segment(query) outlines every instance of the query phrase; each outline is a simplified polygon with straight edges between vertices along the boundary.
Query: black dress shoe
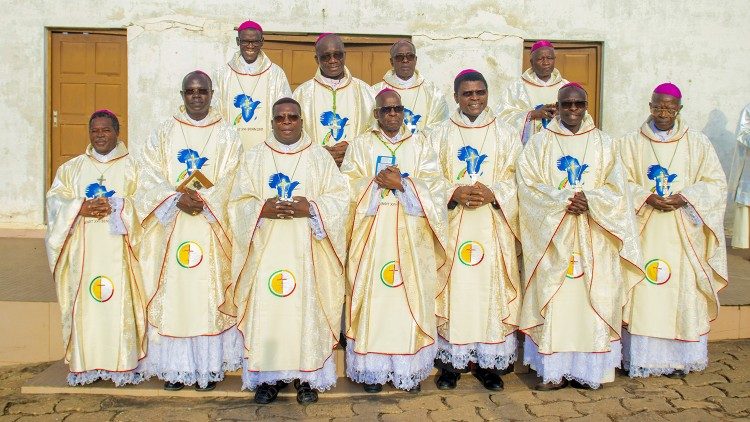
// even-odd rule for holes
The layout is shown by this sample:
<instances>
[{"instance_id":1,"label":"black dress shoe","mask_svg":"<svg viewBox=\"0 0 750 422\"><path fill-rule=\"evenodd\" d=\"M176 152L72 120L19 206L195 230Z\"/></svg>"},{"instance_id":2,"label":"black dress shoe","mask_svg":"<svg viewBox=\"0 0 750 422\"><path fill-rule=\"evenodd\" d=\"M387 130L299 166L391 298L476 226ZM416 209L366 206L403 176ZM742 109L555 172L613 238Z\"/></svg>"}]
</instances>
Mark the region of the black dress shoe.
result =
<instances>
[{"instance_id":1,"label":"black dress shoe","mask_svg":"<svg viewBox=\"0 0 750 422\"><path fill-rule=\"evenodd\" d=\"M277 399L278 394L281 389L285 388L289 384L281 382L277 382L276 384L262 384L258 386L255 392L254 401L257 404L267 404L271 403Z\"/></svg>"},{"instance_id":2,"label":"black dress shoe","mask_svg":"<svg viewBox=\"0 0 750 422\"><path fill-rule=\"evenodd\" d=\"M578 389L589 390L593 390L593 387L592 387L587 384L579 382L575 380L571 380L570 379L569 384L572 388Z\"/></svg>"},{"instance_id":3,"label":"black dress shoe","mask_svg":"<svg viewBox=\"0 0 750 422\"><path fill-rule=\"evenodd\" d=\"M164 390L169 391L178 391L183 389L184 388L184 384L179 382L170 382L168 381L164 383Z\"/></svg>"},{"instance_id":4,"label":"black dress shoe","mask_svg":"<svg viewBox=\"0 0 750 422\"><path fill-rule=\"evenodd\" d=\"M478 368L472 373L482 384L486 389L494 391L499 391L504 389L504 383L499 375L483 368Z\"/></svg>"},{"instance_id":5,"label":"black dress shoe","mask_svg":"<svg viewBox=\"0 0 750 422\"><path fill-rule=\"evenodd\" d=\"M370 393L378 393L382 391L382 385L380 384L363 384L363 388L365 392Z\"/></svg>"},{"instance_id":6,"label":"black dress shoe","mask_svg":"<svg viewBox=\"0 0 750 422\"><path fill-rule=\"evenodd\" d=\"M558 390L564 388L568 386L568 382L566 379L562 379L562 381L558 383L548 383L540 382L535 385L534 388L537 391L551 391Z\"/></svg>"},{"instance_id":7,"label":"black dress shoe","mask_svg":"<svg viewBox=\"0 0 750 422\"><path fill-rule=\"evenodd\" d=\"M456 372L447 371L443 369L440 374L436 379L436 384L438 389L443 390L448 390L455 389L457 385L457 381L460 379L461 375L460 373Z\"/></svg>"},{"instance_id":8,"label":"black dress shoe","mask_svg":"<svg viewBox=\"0 0 750 422\"><path fill-rule=\"evenodd\" d=\"M195 384L195 390L198 391L206 392L214 390L216 386L217 382L208 382L206 386L204 387L200 387L198 383Z\"/></svg>"},{"instance_id":9,"label":"black dress shoe","mask_svg":"<svg viewBox=\"0 0 750 422\"><path fill-rule=\"evenodd\" d=\"M681 370L676 370L669 374L665 374L666 377L673 379L683 379L686 377L687 373Z\"/></svg>"},{"instance_id":10,"label":"black dress shoe","mask_svg":"<svg viewBox=\"0 0 750 422\"><path fill-rule=\"evenodd\" d=\"M310 387L309 383L306 382L295 385L297 389L297 395L296 399L298 403L304 405L314 403L318 401L318 394L315 390Z\"/></svg>"},{"instance_id":11,"label":"black dress shoe","mask_svg":"<svg viewBox=\"0 0 750 422\"><path fill-rule=\"evenodd\" d=\"M413 394L419 394L417 393L421 392L421 386L418 382L418 384L410 389L406 390L407 392Z\"/></svg>"}]
</instances>

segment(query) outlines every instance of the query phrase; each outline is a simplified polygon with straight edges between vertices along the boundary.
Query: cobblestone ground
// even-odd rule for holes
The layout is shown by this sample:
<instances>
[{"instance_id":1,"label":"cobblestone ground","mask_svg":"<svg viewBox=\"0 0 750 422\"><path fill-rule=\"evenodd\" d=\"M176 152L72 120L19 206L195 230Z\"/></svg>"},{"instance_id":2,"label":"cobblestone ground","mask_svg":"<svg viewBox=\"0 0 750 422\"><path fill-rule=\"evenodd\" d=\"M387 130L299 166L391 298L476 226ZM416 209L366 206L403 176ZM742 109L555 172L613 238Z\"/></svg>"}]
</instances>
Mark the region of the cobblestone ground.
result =
<instances>
[{"instance_id":1,"label":"cobblestone ground","mask_svg":"<svg viewBox=\"0 0 750 422\"><path fill-rule=\"evenodd\" d=\"M675 421L750 420L750 339L709 343L710 366L705 372L690 375L683 380L675 380L664 377L633 380L620 375L615 382L595 391L587 391L568 388L554 392L537 392L523 389L497 393L462 392L461 387L451 392L424 392L416 396L406 393L386 396L342 399L323 398L319 403L305 407L299 405L292 399L283 398L273 405L259 406L251 404L249 399L231 398L214 399L125 397L92 395L23 395L19 390L27 379L44 370L49 364L0 368L0 421L182 421L295 419L327 421L361 420L405 420L411 422L437 421L526 420L548 421L569 420L594 421Z\"/></svg>"}]
</instances>

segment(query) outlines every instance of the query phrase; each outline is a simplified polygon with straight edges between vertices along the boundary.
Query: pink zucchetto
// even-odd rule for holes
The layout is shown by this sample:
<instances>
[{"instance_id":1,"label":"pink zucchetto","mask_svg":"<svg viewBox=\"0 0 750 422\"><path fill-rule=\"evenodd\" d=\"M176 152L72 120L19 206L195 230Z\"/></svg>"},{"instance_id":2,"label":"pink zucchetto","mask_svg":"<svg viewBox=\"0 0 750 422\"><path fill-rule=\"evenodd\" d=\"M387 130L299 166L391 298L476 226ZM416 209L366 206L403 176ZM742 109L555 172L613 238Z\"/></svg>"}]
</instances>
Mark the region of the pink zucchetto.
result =
<instances>
[{"instance_id":1,"label":"pink zucchetto","mask_svg":"<svg viewBox=\"0 0 750 422\"><path fill-rule=\"evenodd\" d=\"M653 92L655 94L662 94L671 96L680 100L682 96L680 89L675 85L671 83L662 83L655 88Z\"/></svg>"},{"instance_id":2,"label":"pink zucchetto","mask_svg":"<svg viewBox=\"0 0 750 422\"><path fill-rule=\"evenodd\" d=\"M321 33L318 37L315 42L315 45L317 45L321 40L330 35L334 35L334 33L328 32L324 33Z\"/></svg>"},{"instance_id":3,"label":"pink zucchetto","mask_svg":"<svg viewBox=\"0 0 750 422\"><path fill-rule=\"evenodd\" d=\"M553 44L549 41L545 40L541 40L534 43L531 48L531 52L533 52L538 49L546 47L553 48L554 50L554 48Z\"/></svg>"},{"instance_id":4,"label":"pink zucchetto","mask_svg":"<svg viewBox=\"0 0 750 422\"><path fill-rule=\"evenodd\" d=\"M263 31L261 26L257 23L249 20L244 22L237 27L237 32L250 29L252 30L256 30L262 33Z\"/></svg>"},{"instance_id":5,"label":"pink zucchetto","mask_svg":"<svg viewBox=\"0 0 750 422\"><path fill-rule=\"evenodd\" d=\"M96 111L92 113L91 117L99 113L103 113L111 116L116 118L116 117L115 113L108 109L99 109L101 110L96 110Z\"/></svg>"},{"instance_id":6,"label":"pink zucchetto","mask_svg":"<svg viewBox=\"0 0 750 422\"><path fill-rule=\"evenodd\" d=\"M576 82L569 82L561 87L560 90L561 90L568 87L575 87L580 89L586 92L585 88L580 84Z\"/></svg>"},{"instance_id":7,"label":"pink zucchetto","mask_svg":"<svg viewBox=\"0 0 750 422\"><path fill-rule=\"evenodd\" d=\"M462 76L469 73L481 73L476 70L472 69L464 69L458 73L454 79L454 80L457 79Z\"/></svg>"},{"instance_id":8,"label":"pink zucchetto","mask_svg":"<svg viewBox=\"0 0 750 422\"><path fill-rule=\"evenodd\" d=\"M385 93L389 92L393 92L394 93L398 96L400 97L400 94L395 90L387 87L382 89L375 95L376 99L378 97Z\"/></svg>"}]
</instances>

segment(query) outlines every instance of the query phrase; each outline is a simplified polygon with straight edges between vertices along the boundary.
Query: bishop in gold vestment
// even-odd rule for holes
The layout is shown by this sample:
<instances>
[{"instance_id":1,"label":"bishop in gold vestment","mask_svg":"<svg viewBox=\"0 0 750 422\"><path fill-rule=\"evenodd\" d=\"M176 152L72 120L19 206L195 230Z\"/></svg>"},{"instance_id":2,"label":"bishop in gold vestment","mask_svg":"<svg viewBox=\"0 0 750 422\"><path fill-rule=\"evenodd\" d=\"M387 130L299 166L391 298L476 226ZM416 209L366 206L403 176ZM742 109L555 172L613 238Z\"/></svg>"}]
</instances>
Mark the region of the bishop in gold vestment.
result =
<instances>
[{"instance_id":1,"label":"bishop in gold vestment","mask_svg":"<svg viewBox=\"0 0 750 422\"><path fill-rule=\"evenodd\" d=\"M135 169L125 145L117 140L119 123L115 115L107 110L99 110L91 116L89 124L90 144L85 153L61 165L47 194L48 229L46 238L47 254L55 283L61 312L65 360L71 368L67 380L70 385L87 384L100 379L111 380L117 385L140 382L143 378L137 365L147 352L144 292L134 248L140 232L131 199L135 189Z\"/></svg>"},{"instance_id":2,"label":"bishop in gold vestment","mask_svg":"<svg viewBox=\"0 0 750 422\"><path fill-rule=\"evenodd\" d=\"M615 368L620 366L622 309L628 290L642 277L635 219L623 169L610 138L596 127L590 115L586 113L587 97L580 85L572 83L562 88L558 95L559 117L552 120L547 128L532 138L521 153L517 165L521 240L523 247L525 277L520 329L525 333L524 360L543 380L536 388L542 390L562 388L569 381L597 389L602 383L614 381Z\"/></svg>"},{"instance_id":3,"label":"bishop in gold vestment","mask_svg":"<svg viewBox=\"0 0 750 422\"><path fill-rule=\"evenodd\" d=\"M141 176L136 197L136 207L145 232L140 254L148 300L149 354L144 365L149 376L156 376L165 381L165 388L171 390L180 389L185 384L197 384L197 388L210 389L223 377L224 371L236 369L241 365L241 337L235 326L235 315L220 312L219 307L231 292L231 239L226 208L230 191L239 163L242 147L236 132L209 106L212 92L210 79L202 71L187 74L183 82L183 105L175 115L161 124L145 144L140 163ZM208 183L204 187L196 177L203 174ZM190 182L187 188L181 188L186 180Z\"/></svg>"},{"instance_id":4,"label":"bishop in gold vestment","mask_svg":"<svg viewBox=\"0 0 750 422\"><path fill-rule=\"evenodd\" d=\"M726 202L726 180L719 160L709 139L699 131L691 129L679 115L681 108L681 93L675 85L668 83L656 87L650 102L651 115L638 131L629 134L616 143L627 174L638 222L643 258L641 265L647 277L631 291L625 308L624 321L627 325L623 333L623 361L631 376L668 375L680 378L689 372L704 370L708 364L707 339L711 321L717 317L719 310L718 291L727 285L726 248L724 234L724 217Z\"/></svg>"},{"instance_id":5,"label":"bishop in gold vestment","mask_svg":"<svg viewBox=\"0 0 750 422\"><path fill-rule=\"evenodd\" d=\"M445 267L446 223L445 193L448 186L439 169L436 153L422 133L412 134L403 124L403 107L397 92L387 89L378 94L376 112L378 124L352 142L341 170L349 179L354 210L352 231L347 264L348 285L346 326L347 346L347 374L353 381L365 384L365 391L378 392L382 384L392 382L395 387L407 390L419 389L419 383L431 373L436 351L435 295L443 289L438 284L438 268Z\"/></svg>"}]
</instances>

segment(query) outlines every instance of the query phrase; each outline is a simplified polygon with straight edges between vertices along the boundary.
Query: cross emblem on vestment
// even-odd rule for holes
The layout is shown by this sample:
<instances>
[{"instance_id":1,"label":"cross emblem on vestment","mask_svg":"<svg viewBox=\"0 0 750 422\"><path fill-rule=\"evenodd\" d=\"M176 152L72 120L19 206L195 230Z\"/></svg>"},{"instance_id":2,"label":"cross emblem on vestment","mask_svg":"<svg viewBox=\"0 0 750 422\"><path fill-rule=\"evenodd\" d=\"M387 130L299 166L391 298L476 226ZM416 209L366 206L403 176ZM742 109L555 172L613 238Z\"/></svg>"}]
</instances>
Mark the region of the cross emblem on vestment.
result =
<instances>
[{"instance_id":1,"label":"cross emblem on vestment","mask_svg":"<svg viewBox=\"0 0 750 422\"><path fill-rule=\"evenodd\" d=\"M195 156L192 156L186 160L188 164L189 164L188 169L192 168L197 169L197 167L196 163L199 159L199 158Z\"/></svg>"},{"instance_id":2,"label":"cross emblem on vestment","mask_svg":"<svg viewBox=\"0 0 750 422\"><path fill-rule=\"evenodd\" d=\"M289 183L283 180L278 184L281 189L281 193L283 197L284 196L286 191L286 187L290 184Z\"/></svg>"},{"instance_id":3,"label":"cross emblem on vestment","mask_svg":"<svg viewBox=\"0 0 750 422\"><path fill-rule=\"evenodd\" d=\"M665 193L667 192L668 186L668 178L666 177L662 177L661 182L662 191Z\"/></svg>"},{"instance_id":4,"label":"cross emblem on vestment","mask_svg":"<svg viewBox=\"0 0 750 422\"><path fill-rule=\"evenodd\" d=\"M100 183L98 184L103 185L105 180L103 173L98 179L95 179Z\"/></svg>"},{"instance_id":5,"label":"cross emblem on vestment","mask_svg":"<svg viewBox=\"0 0 750 422\"><path fill-rule=\"evenodd\" d=\"M332 131L336 131L338 130L340 126L339 127L338 119L334 118L330 126L330 127Z\"/></svg>"}]
</instances>

